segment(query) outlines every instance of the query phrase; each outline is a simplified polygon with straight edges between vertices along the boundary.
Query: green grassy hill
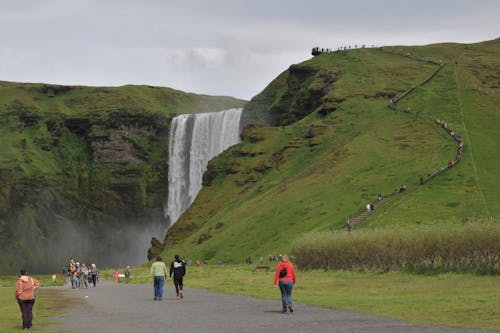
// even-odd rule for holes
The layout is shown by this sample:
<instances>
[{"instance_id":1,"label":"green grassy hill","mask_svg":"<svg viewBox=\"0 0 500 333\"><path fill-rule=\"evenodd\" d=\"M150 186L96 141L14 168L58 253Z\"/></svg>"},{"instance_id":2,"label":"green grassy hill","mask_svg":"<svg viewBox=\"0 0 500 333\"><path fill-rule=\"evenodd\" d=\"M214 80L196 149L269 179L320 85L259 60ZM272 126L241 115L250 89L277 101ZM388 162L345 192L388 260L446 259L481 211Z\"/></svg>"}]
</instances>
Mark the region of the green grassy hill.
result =
<instances>
[{"instance_id":1,"label":"green grassy hill","mask_svg":"<svg viewBox=\"0 0 500 333\"><path fill-rule=\"evenodd\" d=\"M245 128L242 142L211 162L205 177L205 186L192 206L168 232L164 249L153 249L167 257L179 252L186 257L228 262L242 262L245 257L275 254L289 251L294 240L307 233L341 229L349 217L355 216L377 197L377 193L390 194L403 183L409 191L377 209L357 226L361 228L396 227L450 223L457 224L479 219L494 221L500 213L500 180L499 176L500 144L496 136L498 132L500 96L500 74L499 69L500 39L475 44L438 44L418 47L402 46L351 50L320 55L300 64L294 65L280 75L244 108L245 122L257 124ZM428 117L445 119L449 126L462 136L465 146L463 158L457 166L422 186L419 179L455 158L457 143ZM390 110L389 100L421 82L439 66L426 60L442 61L446 64L431 81L416 89L397 104L400 109L410 108L422 116Z\"/></svg>"},{"instance_id":2,"label":"green grassy hill","mask_svg":"<svg viewBox=\"0 0 500 333\"><path fill-rule=\"evenodd\" d=\"M170 120L177 114L214 111L243 106L244 101L228 97L217 97L191 94L167 88L145 86L99 87L65 86L0 82L0 252L0 273L17 272L22 264L32 271L45 271L60 267L72 256L105 264L108 258L109 265L118 261L117 253L130 253L136 243L143 242L147 245L150 239L141 239L140 235L153 226L164 223L163 208L167 192L168 137ZM147 259L144 249L134 261Z\"/></svg>"}]
</instances>

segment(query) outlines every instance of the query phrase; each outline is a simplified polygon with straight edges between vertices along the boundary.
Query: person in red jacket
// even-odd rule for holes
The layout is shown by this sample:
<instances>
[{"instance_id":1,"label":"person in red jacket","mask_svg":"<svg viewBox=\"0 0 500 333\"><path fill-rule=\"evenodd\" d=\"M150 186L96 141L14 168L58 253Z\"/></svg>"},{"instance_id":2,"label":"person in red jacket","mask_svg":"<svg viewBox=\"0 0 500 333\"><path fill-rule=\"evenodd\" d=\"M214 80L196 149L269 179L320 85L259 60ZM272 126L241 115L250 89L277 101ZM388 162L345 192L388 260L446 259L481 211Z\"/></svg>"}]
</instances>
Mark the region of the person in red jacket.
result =
<instances>
[{"instance_id":1,"label":"person in red jacket","mask_svg":"<svg viewBox=\"0 0 500 333\"><path fill-rule=\"evenodd\" d=\"M32 309L34 305L35 301L35 290L40 286L40 282L36 279L30 276L28 276L26 270L22 269L20 272L20 275L16 282L15 297L20 307L22 315L23 325L23 329L31 329L32 323Z\"/></svg>"},{"instance_id":2,"label":"person in red jacket","mask_svg":"<svg viewBox=\"0 0 500 333\"><path fill-rule=\"evenodd\" d=\"M287 313L287 307L291 313L293 312L292 303L292 289L296 282L296 276L295 271L293 265L289 262L288 257L285 253L281 259L277 266L274 281L274 287L276 287L279 280L279 285L282 297L282 301L283 313Z\"/></svg>"}]
</instances>

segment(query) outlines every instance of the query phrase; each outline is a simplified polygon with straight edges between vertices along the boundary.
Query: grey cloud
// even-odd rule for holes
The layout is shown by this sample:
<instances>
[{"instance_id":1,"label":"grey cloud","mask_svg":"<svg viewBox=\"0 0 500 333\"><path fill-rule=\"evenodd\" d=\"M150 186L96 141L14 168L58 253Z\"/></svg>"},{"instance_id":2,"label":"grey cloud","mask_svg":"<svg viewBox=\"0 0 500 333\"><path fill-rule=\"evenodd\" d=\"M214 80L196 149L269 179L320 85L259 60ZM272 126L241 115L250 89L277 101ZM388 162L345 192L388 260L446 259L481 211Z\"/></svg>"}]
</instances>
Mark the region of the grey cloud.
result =
<instances>
[{"instance_id":1,"label":"grey cloud","mask_svg":"<svg viewBox=\"0 0 500 333\"><path fill-rule=\"evenodd\" d=\"M308 59L310 47L317 45L334 48L340 45L357 44L423 44L448 41L474 42L498 37L500 24L496 14L500 11L500 2L491 0L465 1L395 1L359 1L298 0L252 1L193 0L175 1L90 0L0 1L0 29L10 33L0 35L0 80L49 82L67 84L111 85L136 84L155 84L193 92L250 98L261 90L277 75L291 64Z\"/></svg>"}]
</instances>

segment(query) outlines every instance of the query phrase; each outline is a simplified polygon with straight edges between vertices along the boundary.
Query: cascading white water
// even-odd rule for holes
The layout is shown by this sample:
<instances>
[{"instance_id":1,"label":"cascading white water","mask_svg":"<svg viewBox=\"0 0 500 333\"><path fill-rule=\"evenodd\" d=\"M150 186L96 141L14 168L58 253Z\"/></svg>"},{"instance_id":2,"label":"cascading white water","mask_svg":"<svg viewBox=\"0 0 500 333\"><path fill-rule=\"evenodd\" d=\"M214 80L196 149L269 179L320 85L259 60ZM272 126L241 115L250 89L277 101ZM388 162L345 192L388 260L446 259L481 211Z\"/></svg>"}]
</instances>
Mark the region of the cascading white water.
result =
<instances>
[{"instance_id":1,"label":"cascading white water","mask_svg":"<svg viewBox=\"0 0 500 333\"><path fill-rule=\"evenodd\" d=\"M190 207L202 187L202 177L207 168L208 161L218 155L229 147L240 142L240 123L242 108L237 109L231 109L219 112L181 115L173 118L170 129L169 148L168 199L164 214L170 226L174 224L183 212Z\"/></svg>"}]
</instances>

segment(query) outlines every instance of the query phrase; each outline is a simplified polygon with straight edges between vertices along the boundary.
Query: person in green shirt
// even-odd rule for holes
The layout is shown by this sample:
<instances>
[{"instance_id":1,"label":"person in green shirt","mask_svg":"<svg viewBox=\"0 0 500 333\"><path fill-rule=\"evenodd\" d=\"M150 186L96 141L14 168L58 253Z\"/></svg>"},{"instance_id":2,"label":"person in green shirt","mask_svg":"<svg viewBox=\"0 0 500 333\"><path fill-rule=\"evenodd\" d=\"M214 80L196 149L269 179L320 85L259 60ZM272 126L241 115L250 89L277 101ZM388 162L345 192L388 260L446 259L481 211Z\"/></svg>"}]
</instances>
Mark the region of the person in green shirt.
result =
<instances>
[{"instance_id":1,"label":"person in green shirt","mask_svg":"<svg viewBox=\"0 0 500 333\"><path fill-rule=\"evenodd\" d=\"M161 301L163 296L164 281L167 276L167 269L165 264L160 256L156 256L156 262L153 263L151 267L150 274L154 280L154 300Z\"/></svg>"}]
</instances>

